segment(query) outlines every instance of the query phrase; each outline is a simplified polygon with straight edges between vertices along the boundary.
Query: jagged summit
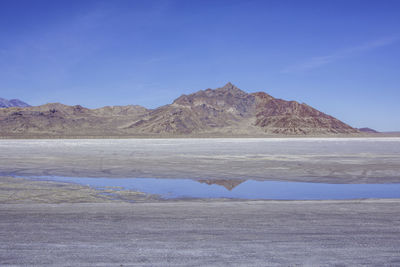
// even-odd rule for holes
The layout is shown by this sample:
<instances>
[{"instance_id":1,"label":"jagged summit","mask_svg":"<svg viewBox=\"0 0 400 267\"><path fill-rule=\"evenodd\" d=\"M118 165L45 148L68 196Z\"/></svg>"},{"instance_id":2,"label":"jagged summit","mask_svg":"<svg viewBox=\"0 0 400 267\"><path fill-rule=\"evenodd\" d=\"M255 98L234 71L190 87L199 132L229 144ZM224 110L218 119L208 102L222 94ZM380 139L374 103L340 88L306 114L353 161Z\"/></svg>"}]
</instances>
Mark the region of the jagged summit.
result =
<instances>
[{"instance_id":1,"label":"jagged summit","mask_svg":"<svg viewBox=\"0 0 400 267\"><path fill-rule=\"evenodd\" d=\"M216 89L211 89L209 88L205 90L201 90L194 93L188 95L184 94L179 97L173 101L173 104L187 105L193 103L194 98L218 98L225 97L228 95L227 94L235 96L244 97L248 95L248 94L229 82L224 86Z\"/></svg>"},{"instance_id":2,"label":"jagged summit","mask_svg":"<svg viewBox=\"0 0 400 267\"><path fill-rule=\"evenodd\" d=\"M230 82L227 83L222 87L218 89L231 90L240 90L239 88L234 85Z\"/></svg>"},{"instance_id":3,"label":"jagged summit","mask_svg":"<svg viewBox=\"0 0 400 267\"><path fill-rule=\"evenodd\" d=\"M240 89L230 82L229 82L222 87L215 89L217 91L222 91L226 92L246 94L245 92ZM212 90L211 88L210 90Z\"/></svg>"}]
</instances>

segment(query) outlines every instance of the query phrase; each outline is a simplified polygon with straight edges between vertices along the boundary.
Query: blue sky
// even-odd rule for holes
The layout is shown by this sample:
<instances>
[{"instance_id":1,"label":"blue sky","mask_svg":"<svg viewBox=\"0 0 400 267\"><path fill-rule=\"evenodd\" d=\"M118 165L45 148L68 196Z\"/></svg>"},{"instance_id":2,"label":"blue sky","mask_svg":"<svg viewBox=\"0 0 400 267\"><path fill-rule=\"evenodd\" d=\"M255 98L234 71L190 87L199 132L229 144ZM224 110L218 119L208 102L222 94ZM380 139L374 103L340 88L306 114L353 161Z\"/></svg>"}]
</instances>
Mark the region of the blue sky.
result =
<instances>
[{"instance_id":1,"label":"blue sky","mask_svg":"<svg viewBox=\"0 0 400 267\"><path fill-rule=\"evenodd\" d=\"M367 126L383 131L400 131L400 1L335 0L317 1L217 0L147 1L121 0L109 1L71 0L67 1L19 0L0 0L0 98L18 98L36 106L49 102L60 102L71 105L78 104L92 108L108 105L138 104L151 108L169 103L182 94L189 93L202 89L219 87L230 81L247 92L264 91L275 97L304 102L355 127Z\"/></svg>"}]
</instances>

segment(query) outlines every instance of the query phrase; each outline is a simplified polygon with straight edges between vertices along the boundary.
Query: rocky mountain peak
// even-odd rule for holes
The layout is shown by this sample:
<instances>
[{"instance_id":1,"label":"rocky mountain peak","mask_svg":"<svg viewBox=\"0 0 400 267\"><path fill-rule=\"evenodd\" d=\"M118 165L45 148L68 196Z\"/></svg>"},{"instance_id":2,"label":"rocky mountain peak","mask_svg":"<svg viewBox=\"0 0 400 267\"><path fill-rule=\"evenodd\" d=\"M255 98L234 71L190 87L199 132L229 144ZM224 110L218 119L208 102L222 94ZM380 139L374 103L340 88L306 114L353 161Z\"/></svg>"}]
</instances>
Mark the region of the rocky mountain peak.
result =
<instances>
[{"instance_id":1,"label":"rocky mountain peak","mask_svg":"<svg viewBox=\"0 0 400 267\"><path fill-rule=\"evenodd\" d=\"M229 82L222 87L222 88L226 88L228 90L239 89L237 87L230 82Z\"/></svg>"},{"instance_id":2,"label":"rocky mountain peak","mask_svg":"<svg viewBox=\"0 0 400 267\"><path fill-rule=\"evenodd\" d=\"M231 99L238 99L255 98L247 93L241 90L229 82L225 86L215 89L211 89L201 90L197 92L187 95L183 95L176 99L173 103L175 104L188 106L189 105L197 104L202 104L206 102L209 104L213 104L225 102L231 102Z\"/></svg>"},{"instance_id":3,"label":"rocky mountain peak","mask_svg":"<svg viewBox=\"0 0 400 267\"><path fill-rule=\"evenodd\" d=\"M233 116L237 116L241 117L246 116L254 110L255 97L241 90L229 82L225 86L215 89L208 89L199 91L189 95L183 95L175 100L173 103L174 106L188 107L194 109L197 114L202 113L205 117L216 116L215 112L231 114ZM223 120L228 120L228 118L224 118Z\"/></svg>"},{"instance_id":4,"label":"rocky mountain peak","mask_svg":"<svg viewBox=\"0 0 400 267\"><path fill-rule=\"evenodd\" d=\"M247 95L247 93L246 93L234 85L230 82L227 83L227 84L222 87L215 89L215 91L227 93L231 93L233 95L239 94L240 95Z\"/></svg>"}]
</instances>

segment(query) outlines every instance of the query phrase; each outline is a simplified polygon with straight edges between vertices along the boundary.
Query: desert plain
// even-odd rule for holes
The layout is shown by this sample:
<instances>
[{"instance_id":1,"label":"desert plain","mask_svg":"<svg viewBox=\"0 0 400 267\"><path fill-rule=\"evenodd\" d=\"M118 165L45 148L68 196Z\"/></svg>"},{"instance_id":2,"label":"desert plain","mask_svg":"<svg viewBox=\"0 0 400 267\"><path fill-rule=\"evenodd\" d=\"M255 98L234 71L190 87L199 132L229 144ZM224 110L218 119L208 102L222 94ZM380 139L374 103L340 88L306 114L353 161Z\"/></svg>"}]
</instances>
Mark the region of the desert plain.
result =
<instances>
[{"instance_id":1,"label":"desert plain","mask_svg":"<svg viewBox=\"0 0 400 267\"><path fill-rule=\"evenodd\" d=\"M0 266L203 266L395 266L400 265L400 199L363 199L304 201L295 200L195 199L190 198L166 199L140 192L122 189L117 192L109 188L98 189L79 184L31 179L46 176L128 178L183 178L212 181L262 180L350 184L392 184L400 182L400 138L348 138L190 139L106 139L0 140Z\"/></svg>"}]
</instances>

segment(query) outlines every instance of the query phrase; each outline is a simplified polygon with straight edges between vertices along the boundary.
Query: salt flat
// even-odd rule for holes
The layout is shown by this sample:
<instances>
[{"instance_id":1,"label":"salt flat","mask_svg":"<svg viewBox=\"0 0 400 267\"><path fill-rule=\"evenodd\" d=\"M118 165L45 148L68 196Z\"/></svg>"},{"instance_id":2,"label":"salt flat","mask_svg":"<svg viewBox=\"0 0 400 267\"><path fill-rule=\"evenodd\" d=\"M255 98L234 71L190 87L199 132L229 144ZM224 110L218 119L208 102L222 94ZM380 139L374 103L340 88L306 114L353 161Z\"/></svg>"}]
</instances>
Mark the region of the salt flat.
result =
<instances>
[{"instance_id":1,"label":"salt flat","mask_svg":"<svg viewBox=\"0 0 400 267\"><path fill-rule=\"evenodd\" d=\"M137 192L121 191L118 199L108 196L109 189L95 190L87 186L8 177L4 174L30 177L43 176L94 177L148 177L171 178L284 180L341 183L391 183L400 181L400 138L287 138L281 139L167 139L39 140L0 140L0 226L0 266L167 266L174 265L197 266L396 266L400 264L399 248L400 220L399 199L292 201L256 201L219 199L193 200L162 200Z\"/></svg>"},{"instance_id":2,"label":"salt flat","mask_svg":"<svg viewBox=\"0 0 400 267\"><path fill-rule=\"evenodd\" d=\"M44 204L0 205L0 266L7 266L398 266L400 262L400 206L398 200L363 200L361 201L262 201L196 202L190 201L126 204L118 203L60 204Z\"/></svg>"},{"instance_id":3,"label":"salt flat","mask_svg":"<svg viewBox=\"0 0 400 267\"><path fill-rule=\"evenodd\" d=\"M0 140L0 170L2 174L10 174L24 176L46 176L50 175L88 177L135 177L213 179L244 179L305 181L339 183L391 183L400 181L400 138L282 138L252 139L222 138L220 139L63 139L41 140Z\"/></svg>"}]
</instances>

